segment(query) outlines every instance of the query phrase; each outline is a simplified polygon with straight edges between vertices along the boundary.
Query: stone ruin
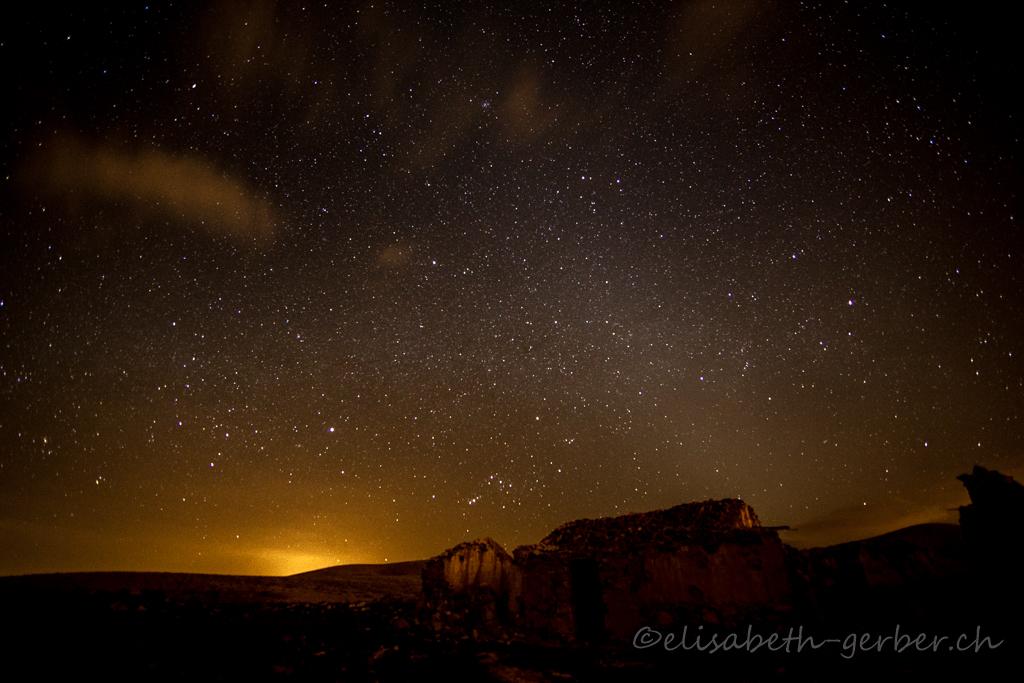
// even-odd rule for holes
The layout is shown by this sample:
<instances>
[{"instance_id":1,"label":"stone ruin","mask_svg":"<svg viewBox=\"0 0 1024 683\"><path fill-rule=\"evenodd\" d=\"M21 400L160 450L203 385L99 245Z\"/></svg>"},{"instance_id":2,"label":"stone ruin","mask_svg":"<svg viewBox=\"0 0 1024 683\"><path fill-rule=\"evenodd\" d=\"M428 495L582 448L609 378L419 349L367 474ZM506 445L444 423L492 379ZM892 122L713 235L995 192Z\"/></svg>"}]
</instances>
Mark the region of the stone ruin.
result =
<instances>
[{"instance_id":1,"label":"stone ruin","mask_svg":"<svg viewBox=\"0 0 1024 683\"><path fill-rule=\"evenodd\" d=\"M496 635L508 621L508 597L514 559L493 539L483 538L470 542L465 542L426 562L422 574L424 598L431 611L431 624L437 632L443 629L461 635L482 629Z\"/></svg>"},{"instance_id":2,"label":"stone ruin","mask_svg":"<svg viewBox=\"0 0 1024 683\"><path fill-rule=\"evenodd\" d=\"M752 508L737 499L679 505L671 509L593 520L578 520L557 528L538 544L516 548L512 557L490 538L462 544L428 561L423 573L424 597L434 613L435 629L456 627L498 630L505 624L551 639L588 642L628 641L641 625L731 621L752 617L765 618L764 611L786 611L791 592L784 548L774 530L762 528Z\"/></svg>"},{"instance_id":3,"label":"stone ruin","mask_svg":"<svg viewBox=\"0 0 1024 683\"><path fill-rule=\"evenodd\" d=\"M978 467L959 478L967 488L973 504L962 507L960 525L922 524L874 538L799 551L783 544L774 529L762 527L754 511L744 502L732 499L684 504L665 510L592 520L579 520L560 526L537 544L517 547L511 555L490 538L461 544L426 562L422 575L425 606L433 629L455 635L536 638L553 643L628 643L643 625L678 632L685 625L727 629L749 625L770 630L795 617L804 625L835 628L866 628L887 619L896 623L951 624L980 619L979 614L996 622L1004 611L1016 618L1024 609L1016 588L1024 558L1024 532L1016 520L1024 506L1024 487L1009 477Z\"/></svg>"}]
</instances>

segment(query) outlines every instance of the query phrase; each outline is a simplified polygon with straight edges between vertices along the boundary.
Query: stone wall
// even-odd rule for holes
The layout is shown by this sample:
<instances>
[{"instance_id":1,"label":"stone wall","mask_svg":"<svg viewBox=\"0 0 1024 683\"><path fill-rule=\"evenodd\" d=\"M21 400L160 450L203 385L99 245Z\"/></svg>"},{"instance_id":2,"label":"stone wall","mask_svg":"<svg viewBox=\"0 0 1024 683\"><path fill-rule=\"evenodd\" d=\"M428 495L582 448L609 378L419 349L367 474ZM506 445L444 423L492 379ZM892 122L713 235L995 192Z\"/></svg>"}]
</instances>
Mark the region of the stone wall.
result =
<instances>
[{"instance_id":1,"label":"stone wall","mask_svg":"<svg viewBox=\"0 0 1024 683\"><path fill-rule=\"evenodd\" d=\"M597 547L583 554L577 546L567 551L550 545L519 547L514 553L518 571L510 593L510 615L526 628L559 638L579 638L583 627L587 640L629 640L641 625L662 625L735 617L788 604L790 594L789 573L782 545L774 531L750 528L745 530L707 532L679 545L656 543L637 544L627 549Z\"/></svg>"},{"instance_id":2,"label":"stone wall","mask_svg":"<svg viewBox=\"0 0 1024 683\"><path fill-rule=\"evenodd\" d=\"M747 609L786 602L790 590L784 550L775 532L762 528L752 508L735 499L681 505L670 509L595 520L578 520L557 528L537 545L518 547L512 558L490 538L464 543L427 562L422 579L427 599L450 610L453 597L461 593L490 596L498 607L507 605L507 621L529 631L561 640L629 640L639 626L738 614ZM488 614L502 611L489 606Z\"/></svg>"},{"instance_id":3,"label":"stone wall","mask_svg":"<svg viewBox=\"0 0 1024 683\"><path fill-rule=\"evenodd\" d=\"M484 538L460 544L442 554L427 561L423 571L424 590L428 598L442 594L461 593L474 589L488 589L497 594L507 594L509 586L509 573L513 559L497 542L489 538Z\"/></svg>"}]
</instances>

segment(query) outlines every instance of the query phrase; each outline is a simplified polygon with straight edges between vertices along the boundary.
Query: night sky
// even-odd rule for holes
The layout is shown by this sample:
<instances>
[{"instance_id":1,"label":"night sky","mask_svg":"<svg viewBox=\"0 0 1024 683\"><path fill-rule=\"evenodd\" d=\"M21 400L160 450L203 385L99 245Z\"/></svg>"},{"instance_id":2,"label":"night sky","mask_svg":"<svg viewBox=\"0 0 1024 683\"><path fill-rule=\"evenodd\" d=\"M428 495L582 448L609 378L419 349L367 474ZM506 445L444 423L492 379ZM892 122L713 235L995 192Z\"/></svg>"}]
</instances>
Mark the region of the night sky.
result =
<instances>
[{"instance_id":1,"label":"night sky","mask_svg":"<svg viewBox=\"0 0 1024 683\"><path fill-rule=\"evenodd\" d=\"M38 7L0 27L2 89L0 153L0 574L113 569L285 574L341 563L397 561L430 557L461 541L490 535L507 549L536 541L565 521L651 510L709 498L739 497L797 546L850 541L919 522L954 521L968 495L955 477L978 464L1023 478L1022 163L1018 99L1022 73L1013 20L969 4L954 11L876 3L697 2L668 3L353 3L229 2L136 5L126 10Z\"/></svg>"}]
</instances>

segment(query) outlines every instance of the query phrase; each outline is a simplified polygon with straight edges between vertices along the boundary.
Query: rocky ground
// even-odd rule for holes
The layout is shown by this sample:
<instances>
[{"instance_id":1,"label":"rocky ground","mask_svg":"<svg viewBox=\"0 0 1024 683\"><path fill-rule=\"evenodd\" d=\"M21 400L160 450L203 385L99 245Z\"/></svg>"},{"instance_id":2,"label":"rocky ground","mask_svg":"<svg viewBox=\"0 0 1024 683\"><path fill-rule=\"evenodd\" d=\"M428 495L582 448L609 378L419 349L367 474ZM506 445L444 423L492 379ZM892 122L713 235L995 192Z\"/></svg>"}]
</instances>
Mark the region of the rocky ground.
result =
<instances>
[{"instance_id":1,"label":"rocky ground","mask_svg":"<svg viewBox=\"0 0 1024 683\"><path fill-rule=\"evenodd\" d=\"M858 680L885 673L915 680L949 680L955 676L990 676L1013 664L1021 649L1020 629L1007 619L994 620L994 611L965 598L954 603L947 618L935 618L939 610L926 609L918 620L907 614L880 614L887 601L870 606L875 614L844 627L856 630L857 647L841 642L823 644L816 651L806 637L849 639L842 623L803 624L804 648L799 652L799 640L782 641L791 626L799 636L799 622L780 628L775 652L757 644L756 636L770 637L771 630L711 618L686 633L689 650L676 648L681 632L667 649L668 630L654 626L636 644L658 643L642 649L628 645L570 645L541 641L510 629L482 633L450 617L442 622L411 600L389 598L351 603L254 603L172 599L159 591L68 588L3 594L4 619L16 629L3 643L4 660L9 670L31 671L33 675L78 675L91 672L108 679L258 679L284 677L305 680L372 681L407 681L445 677L451 680L570 681L682 680L710 676L723 680ZM902 652L894 652L894 641L885 641L877 652L879 637L895 636L898 617L911 619L900 626ZM713 633L729 647L697 651L695 633L706 647ZM981 648L974 647L978 626L981 630ZM755 638L744 648L748 627ZM925 641L909 643L921 632L926 634ZM917 599L934 602L931 593ZM948 636L935 647L935 637Z\"/></svg>"}]
</instances>

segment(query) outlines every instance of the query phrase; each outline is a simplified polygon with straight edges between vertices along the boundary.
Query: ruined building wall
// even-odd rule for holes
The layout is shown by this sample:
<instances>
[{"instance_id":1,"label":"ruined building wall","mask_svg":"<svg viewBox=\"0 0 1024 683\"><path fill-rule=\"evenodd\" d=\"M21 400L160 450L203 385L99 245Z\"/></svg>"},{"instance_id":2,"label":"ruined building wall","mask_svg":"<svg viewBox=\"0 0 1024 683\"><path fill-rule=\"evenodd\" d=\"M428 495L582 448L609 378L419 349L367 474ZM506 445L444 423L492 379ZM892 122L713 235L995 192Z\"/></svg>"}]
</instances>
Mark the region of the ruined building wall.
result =
<instances>
[{"instance_id":1,"label":"ruined building wall","mask_svg":"<svg viewBox=\"0 0 1024 683\"><path fill-rule=\"evenodd\" d=\"M739 614L748 606L759 606L786 601L789 591L788 573L782 545L774 531L762 529L752 509L740 500L724 500L682 505L671 509L596 520L579 520L559 527L538 544L517 548L512 558L490 538L462 544L429 561L424 571L424 589L429 597L483 591L507 607L508 620L525 629L557 639L628 640L641 625L674 623L710 611Z\"/></svg>"},{"instance_id":2,"label":"ruined building wall","mask_svg":"<svg viewBox=\"0 0 1024 683\"><path fill-rule=\"evenodd\" d=\"M700 617L709 610L717 614L741 615L747 609L763 609L765 605L786 605L790 592L785 552L774 531L722 532L708 545L694 543L674 548L656 545L639 546L624 552L595 552L585 558L574 552L520 548L514 553L519 576L510 597L510 614L524 627L558 638L578 637L581 610L591 619L601 619L601 628L589 627L594 639L629 640L641 625L666 625ZM579 586L587 581L586 571L592 571L599 592L581 593Z\"/></svg>"},{"instance_id":3,"label":"ruined building wall","mask_svg":"<svg viewBox=\"0 0 1024 683\"><path fill-rule=\"evenodd\" d=\"M483 538L470 542L462 543L440 555L427 561L423 574L424 591L435 593L461 593L473 589L488 589L499 594L508 593L509 573L513 562L512 558L500 545L490 538Z\"/></svg>"}]
</instances>

